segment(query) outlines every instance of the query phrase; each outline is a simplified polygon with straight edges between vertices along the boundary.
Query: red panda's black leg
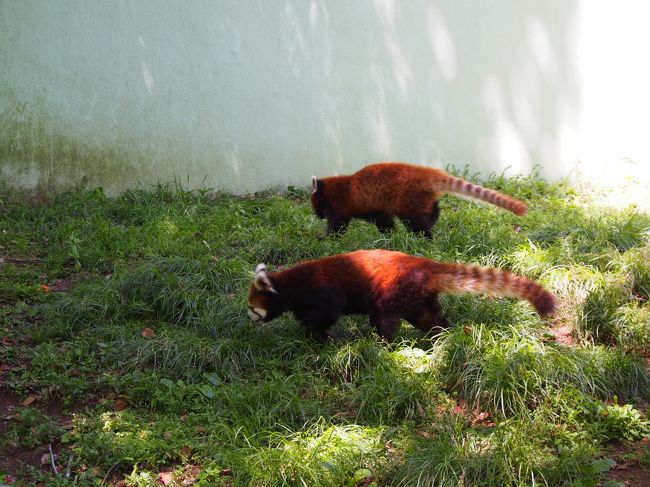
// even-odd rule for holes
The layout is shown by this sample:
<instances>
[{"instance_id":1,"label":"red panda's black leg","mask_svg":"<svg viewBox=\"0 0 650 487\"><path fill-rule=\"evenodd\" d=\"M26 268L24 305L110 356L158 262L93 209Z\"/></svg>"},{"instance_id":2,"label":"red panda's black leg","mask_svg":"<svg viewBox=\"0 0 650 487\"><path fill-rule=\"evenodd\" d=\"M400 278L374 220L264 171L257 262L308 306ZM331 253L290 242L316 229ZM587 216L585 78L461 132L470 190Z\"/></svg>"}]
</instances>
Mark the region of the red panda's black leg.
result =
<instances>
[{"instance_id":1,"label":"red panda's black leg","mask_svg":"<svg viewBox=\"0 0 650 487\"><path fill-rule=\"evenodd\" d=\"M306 329L306 337L320 342L325 341L328 339L332 339L332 340L336 338L336 334L328 329L318 329L307 326Z\"/></svg>"},{"instance_id":2,"label":"red panda's black leg","mask_svg":"<svg viewBox=\"0 0 650 487\"><path fill-rule=\"evenodd\" d=\"M331 292L323 290L317 291L312 290L302 303L294 308L294 313L299 320L305 325L307 336L318 340L323 340L333 337L333 333L328 331L336 322L341 314L343 301L341 296Z\"/></svg>"},{"instance_id":3,"label":"red panda's black leg","mask_svg":"<svg viewBox=\"0 0 650 487\"><path fill-rule=\"evenodd\" d=\"M431 211L426 213L410 214L402 216L401 217L406 226L413 231L423 233L427 238L432 239L431 229L438 219L440 214L439 202L435 201L431 207Z\"/></svg>"},{"instance_id":4,"label":"red panda's black leg","mask_svg":"<svg viewBox=\"0 0 650 487\"><path fill-rule=\"evenodd\" d=\"M370 313L370 322L372 326L376 328L379 334L384 338L389 341L393 339L400 322L400 318L396 316L388 314L384 314L378 311Z\"/></svg>"},{"instance_id":5,"label":"red panda's black leg","mask_svg":"<svg viewBox=\"0 0 650 487\"><path fill-rule=\"evenodd\" d=\"M437 295L427 299L429 301L420 309L408 317L408 321L413 325L425 333L428 333L436 329L448 328L450 324L443 314Z\"/></svg>"},{"instance_id":6,"label":"red panda's black leg","mask_svg":"<svg viewBox=\"0 0 650 487\"><path fill-rule=\"evenodd\" d=\"M374 213L364 216L363 218L368 221L375 224L379 230L379 231L384 232L388 231L394 228L394 223L393 216L385 213Z\"/></svg>"},{"instance_id":7,"label":"red panda's black leg","mask_svg":"<svg viewBox=\"0 0 650 487\"><path fill-rule=\"evenodd\" d=\"M440 214L440 210L439 203L438 201L435 201L432 207L431 222L431 226L432 226L436 223L438 219Z\"/></svg>"},{"instance_id":8,"label":"red panda's black leg","mask_svg":"<svg viewBox=\"0 0 650 487\"><path fill-rule=\"evenodd\" d=\"M328 226L328 230L327 228L328 233L335 233L344 230L349 222L349 219L345 219L336 215L328 215L327 220Z\"/></svg>"},{"instance_id":9,"label":"red panda's black leg","mask_svg":"<svg viewBox=\"0 0 650 487\"><path fill-rule=\"evenodd\" d=\"M422 214L418 215L411 215L402 217L402 220L407 227L414 232L419 232L425 235L427 238L432 239L432 234L430 229L433 224L432 222L432 218L430 214Z\"/></svg>"}]
</instances>

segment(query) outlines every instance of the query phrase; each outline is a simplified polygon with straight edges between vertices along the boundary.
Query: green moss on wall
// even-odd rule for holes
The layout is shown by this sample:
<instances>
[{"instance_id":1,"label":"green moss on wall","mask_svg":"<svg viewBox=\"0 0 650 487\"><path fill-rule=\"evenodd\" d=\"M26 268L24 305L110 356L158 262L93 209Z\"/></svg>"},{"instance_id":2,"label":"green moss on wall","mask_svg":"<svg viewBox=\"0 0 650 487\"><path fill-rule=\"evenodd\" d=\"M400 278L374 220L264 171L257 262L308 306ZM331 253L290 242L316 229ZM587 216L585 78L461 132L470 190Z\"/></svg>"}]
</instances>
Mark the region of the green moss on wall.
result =
<instances>
[{"instance_id":1,"label":"green moss on wall","mask_svg":"<svg viewBox=\"0 0 650 487\"><path fill-rule=\"evenodd\" d=\"M0 97L2 101L0 108L0 174L5 183L14 187L49 193L63 190L83 184L106 187L112 192L132 186L140 180L157 180L151 169L151 156L134 157L133 143L129 148L117 144L100 146L78 136L66 135L56 114L46 114L38 100L28 103L18 101L9 89L0 87Z\"/></svg>"}]
</instances>

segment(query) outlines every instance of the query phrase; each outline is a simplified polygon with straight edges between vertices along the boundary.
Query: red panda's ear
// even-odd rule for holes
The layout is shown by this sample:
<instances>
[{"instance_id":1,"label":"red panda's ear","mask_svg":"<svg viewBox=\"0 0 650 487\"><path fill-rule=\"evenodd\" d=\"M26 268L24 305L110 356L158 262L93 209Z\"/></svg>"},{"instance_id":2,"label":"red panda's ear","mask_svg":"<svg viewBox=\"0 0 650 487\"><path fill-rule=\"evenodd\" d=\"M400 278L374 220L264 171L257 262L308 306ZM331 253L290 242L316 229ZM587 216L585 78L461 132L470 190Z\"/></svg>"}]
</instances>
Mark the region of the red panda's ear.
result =
<instances>
[{"instance_id":1,"label":"red panda's ear","mask_svg":"<svg viewBox=\"0 0 650 487\"><path fill-rule=\"evenodd\" d=\"M278 294L277 290L273 286L268 276L267 271L265 264L259 263L255 270L255 276L254 285L258 290L270 292L274 294Z\"/></svg>"},{"instance_id":2,"label":"red panda's ear","mask_svg":"<svg viewBox=\"0 0 650 487\"><path fill-rule=\"evenodd\" d=\"M316 194L322 186L322 182L317 179L316 176L312 176L312 189L311 193L314 194Z\"/></svg>"}]
</instances>

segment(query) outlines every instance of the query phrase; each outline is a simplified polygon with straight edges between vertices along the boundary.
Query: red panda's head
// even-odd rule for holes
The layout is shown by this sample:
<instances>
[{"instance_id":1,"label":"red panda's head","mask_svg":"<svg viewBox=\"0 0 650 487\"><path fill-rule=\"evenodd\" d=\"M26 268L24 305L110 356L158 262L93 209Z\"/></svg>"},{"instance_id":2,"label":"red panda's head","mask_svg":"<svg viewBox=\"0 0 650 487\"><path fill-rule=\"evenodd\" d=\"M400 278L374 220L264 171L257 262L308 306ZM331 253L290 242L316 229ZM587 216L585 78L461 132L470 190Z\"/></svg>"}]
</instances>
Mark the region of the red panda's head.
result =
<instances>
[{"instance_id":1,"label":"red panda's head","mask_svg":"<svg viewBox=\"0 0 650 487\"><path fill-rule=\"evenodd\" d=\"M254 280L251 285L248 298L248 317L255 323L265 323L270 321L282 314L284 310L283 301L278 292L275 288L267 272L265 264L260 264L256 267Z\"/></svg>"},{"instance_id":2,"label":"red panda's head","mask_svg":"<svg viewBox=\"0 0 650 487\"><path fill-rule=\"evenodd\" d=\"M318 179L314 176L312 176L312 185L311 194L310 198L312 207L314 211L318 218L323 219L326 217L325 213L327 204L324 192L324 182Z\"/></svg>"}]
</instances>

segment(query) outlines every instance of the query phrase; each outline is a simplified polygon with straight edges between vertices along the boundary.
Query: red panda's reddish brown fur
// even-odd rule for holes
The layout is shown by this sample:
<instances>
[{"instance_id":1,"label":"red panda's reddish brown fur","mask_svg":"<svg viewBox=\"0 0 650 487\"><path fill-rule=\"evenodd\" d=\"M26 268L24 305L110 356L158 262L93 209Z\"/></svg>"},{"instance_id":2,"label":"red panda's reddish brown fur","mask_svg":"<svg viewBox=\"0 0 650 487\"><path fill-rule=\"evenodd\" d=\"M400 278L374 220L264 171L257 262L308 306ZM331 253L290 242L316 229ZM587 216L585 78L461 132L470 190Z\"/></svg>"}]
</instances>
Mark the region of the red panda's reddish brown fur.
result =
<instances>
[{"instance_id":1,"label":"red panda's reddish brown fur","mask_svg":"<svg viewBox=\"0 0 650 487\"><path fill-rule=\"evenodd\" d=\"M501 270L454 263L443 263L388 250L360 250L355 252L302 262L289 269L278 272L268 272L263 264L258 265L254 282L251 286L248 301L250 318L257 322L268 322L287 311L292 311L314 337L323 338L328 335L327 331L342 314L368 314L372 325L385 337L391 339L401 319L405 319L426 333L434 328L448 326L438 300L439 292L461 293L465 292L517 297L529 301L541 316L553 313L556 306L556 298L533 280Z\"/></svg>"},{"instance_id":2,"label":"red panda's reddish brown fur","mask_svg":"<svg viewBox=\"0 0 650 487\"><path fill-rule=\"evenodd\" d=\"M342 229L353 218L361 218L374 222L382 231L392 227L394 216L399 217L411 228L431 236L430 229L438 218L439 213L438 200L447 192L455 193L485 201L508 210L520 216L526 213L527 205L521 201L496 191L484 188L455 177L440 169L401 163L380 163L369 165L349 176L336 176L319 179L313 178L311 202L318 217L327 219L329 232Z\"/></svg>"}]
</instances>

